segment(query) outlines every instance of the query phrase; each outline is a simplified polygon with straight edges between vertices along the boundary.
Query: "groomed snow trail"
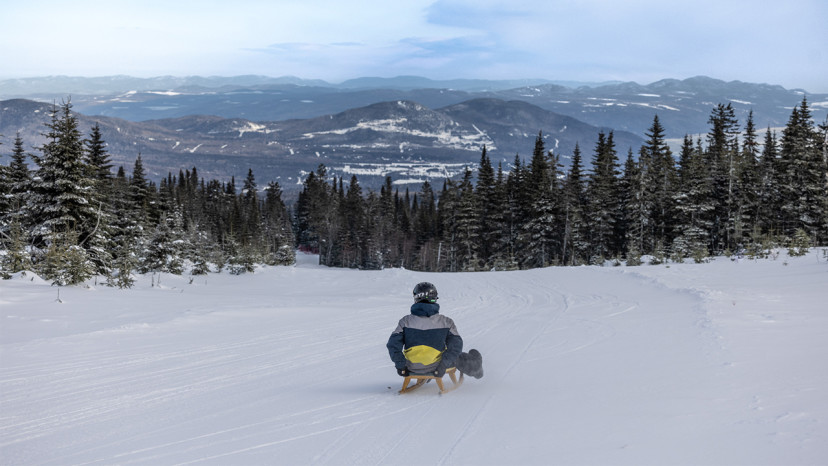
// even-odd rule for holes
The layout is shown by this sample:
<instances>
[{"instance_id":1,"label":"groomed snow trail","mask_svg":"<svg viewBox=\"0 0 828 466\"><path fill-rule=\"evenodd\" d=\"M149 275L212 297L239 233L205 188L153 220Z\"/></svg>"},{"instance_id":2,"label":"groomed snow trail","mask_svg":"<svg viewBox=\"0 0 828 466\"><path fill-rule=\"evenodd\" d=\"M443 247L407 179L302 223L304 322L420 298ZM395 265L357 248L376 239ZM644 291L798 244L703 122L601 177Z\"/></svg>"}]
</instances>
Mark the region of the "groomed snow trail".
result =
<instances>
[{"instance_id":1,"label":"groomed snow trail","mask_svg":"<svg viewBox=\"0 0 828 466\"><path fill-rule=\"evenodd\" d=\"M761 432L748 428L735 448L730 440L740 424L753 421L747 392L729 367L727 342L714 322L700 286L682 288L628 269L587 267L470 274L428 274L396 269L372 272L321 268L311 264L315 257L302 257L297 267L264 269L248 276L162 277L161 286L151 287L148 277L132 290L64 288L57 303L54 288L18 277L3 283L0 372L0 463L8 464L413 464L502 464L645 464L776 463L791 459L789 445L757 441ZM409 311L411 290L418 281L433 281L440 292L441 312L455 319L467 350L477 348L484 356L485 378L467 380L461 389L439 397L434 383L407 395L397 395L402 381L395 373L384 346L398 319ZM798 460L818 460L826 450L813 443L823 438L825 427L799 430Z\"/></svg>"}]
</instances>

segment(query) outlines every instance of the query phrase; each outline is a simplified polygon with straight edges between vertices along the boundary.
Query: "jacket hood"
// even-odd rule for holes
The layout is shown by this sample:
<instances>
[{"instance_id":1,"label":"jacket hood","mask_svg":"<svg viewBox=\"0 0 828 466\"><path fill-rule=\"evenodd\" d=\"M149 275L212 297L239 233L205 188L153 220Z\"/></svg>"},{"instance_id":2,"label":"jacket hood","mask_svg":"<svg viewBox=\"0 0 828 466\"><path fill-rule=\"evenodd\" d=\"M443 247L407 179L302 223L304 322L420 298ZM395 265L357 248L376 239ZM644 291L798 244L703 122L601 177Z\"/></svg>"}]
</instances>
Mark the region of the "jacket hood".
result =
<instances>
[{"instance_id":1,"label":"jacket hood","mask_svg":"<svg viewBox=\"0 0 828 466\"><path fill-rule=\"evenodd\" d=\"M422 317L430 317L434 315L439 313L440 306L436 303L430 303L421 302L411 305L411 314Z\"/></svg>"}]
</instances>

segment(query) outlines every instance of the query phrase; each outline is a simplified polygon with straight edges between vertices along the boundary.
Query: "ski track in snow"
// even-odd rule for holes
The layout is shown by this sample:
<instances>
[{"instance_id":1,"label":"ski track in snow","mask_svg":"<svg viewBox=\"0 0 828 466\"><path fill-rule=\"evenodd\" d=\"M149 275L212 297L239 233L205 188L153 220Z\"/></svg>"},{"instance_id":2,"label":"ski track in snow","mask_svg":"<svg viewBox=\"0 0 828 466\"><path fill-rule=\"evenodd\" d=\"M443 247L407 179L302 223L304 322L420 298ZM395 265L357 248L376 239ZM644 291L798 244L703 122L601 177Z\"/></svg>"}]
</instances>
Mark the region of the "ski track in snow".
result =
<instances>
[{"instance_id":1,"label":"ski track in snow","mask_svg":"<svg viewBox=\"0 0 828 466\"><path fill-rule=\"evenodd\" d=\"M188 277L163 276L165 286L149 287L143 282L133 290L63 288L61 304L54 301L54 288L14 280L3 283L0 359L0 464L411 464L412 457L425 464L675 464L812 462L826 457L826 409L790 404L794 398L815 399L828 387L828 378L792 368L789 385L773 385L746 355L754 340L739 336L792 322L795 315L761 304L785 301L769 290L721 286L692 268L565 268L502 273L432 274L395 269L373 272L321 268L302 255L298 267L266 268L246 277L208 276L187 284ZM485 376L480 380L467 377L462 387L441 397L434 382L404 396L384 345L396 322L408 312L410 291L417 281L432 281L440 291L441 312L456 321L466 351L475 347L483 353ZM737 321L729 311L730 301L746 308L748 321ZM821 341L820 325L809 324L809 341ZM777 331L756 340L785 336ZM809 322L825 322L816 313ZM825 291L813 302L824 303Z\"/></svg>"}]
</instances>

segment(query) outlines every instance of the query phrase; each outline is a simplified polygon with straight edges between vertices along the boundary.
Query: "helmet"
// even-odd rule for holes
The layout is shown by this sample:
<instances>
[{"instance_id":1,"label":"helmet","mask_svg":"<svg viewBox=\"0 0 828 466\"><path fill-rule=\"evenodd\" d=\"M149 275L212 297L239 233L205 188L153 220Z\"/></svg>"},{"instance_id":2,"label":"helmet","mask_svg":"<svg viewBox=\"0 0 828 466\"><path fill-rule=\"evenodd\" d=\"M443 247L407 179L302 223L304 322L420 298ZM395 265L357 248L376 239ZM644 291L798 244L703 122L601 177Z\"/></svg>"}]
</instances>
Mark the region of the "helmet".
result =
<instances>
[{"instance_id":1,"label":"helmet","mask_svg":"<svg viewBox=\"0 0 828 466\"><path fill-rule=\"evenodd\" d=\"M435 303L438 298L437 288L432 284L428 282L421 282L414 287L413 294L415 302L422 302Z\"/></svg>"}]
</instances>

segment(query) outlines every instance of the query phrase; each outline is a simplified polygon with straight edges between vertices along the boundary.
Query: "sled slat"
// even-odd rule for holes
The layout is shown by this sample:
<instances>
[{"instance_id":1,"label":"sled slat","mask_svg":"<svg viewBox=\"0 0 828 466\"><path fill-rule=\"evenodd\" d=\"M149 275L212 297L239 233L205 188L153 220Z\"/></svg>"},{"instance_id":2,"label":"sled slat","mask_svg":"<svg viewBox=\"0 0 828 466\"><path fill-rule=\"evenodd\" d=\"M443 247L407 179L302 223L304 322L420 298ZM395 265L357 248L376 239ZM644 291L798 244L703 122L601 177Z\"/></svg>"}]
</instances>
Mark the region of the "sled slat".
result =
<instances>
[{"instance_id":1,"label":"sled slat","mask_svg":"<svg viewBox=\"0 0 828 466\"><path fill-rule=\"evenodd\" d=\"M446 374L448 374L453 383L452 387L446 388L444 385L441 377L437 377L432 375L411 374L405 377L402 388L399 392L401 394L409 392L425 384L432 379L436 381L441 394L451 391L459 387L463 382L463 373L461 372L458 380L456 373L456 368L453 367L446 370ZM413 385L409 386L409 383L413 380L418 381Z\"/></svg>"}]
</instances>

